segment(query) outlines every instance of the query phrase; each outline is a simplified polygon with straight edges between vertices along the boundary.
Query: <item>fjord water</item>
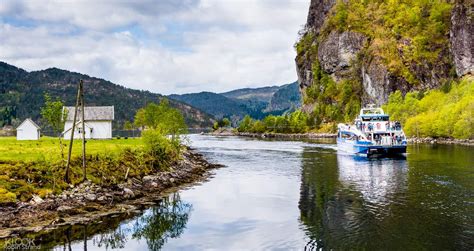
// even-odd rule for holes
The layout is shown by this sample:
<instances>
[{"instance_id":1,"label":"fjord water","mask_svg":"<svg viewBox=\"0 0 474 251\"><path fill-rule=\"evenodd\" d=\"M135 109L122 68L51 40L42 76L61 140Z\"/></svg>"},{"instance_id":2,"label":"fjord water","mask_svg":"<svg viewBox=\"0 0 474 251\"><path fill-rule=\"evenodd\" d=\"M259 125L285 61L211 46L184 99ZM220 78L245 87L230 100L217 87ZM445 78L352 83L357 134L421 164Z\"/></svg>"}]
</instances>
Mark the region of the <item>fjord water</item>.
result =
<instances>
[{"instance_id":1,"label":"fjord water","mask_svg":"<svg viewBox=\"0 0 474 251\"><path fill-rule=\"evenodd\" d=\"M218 137L199 135L190 135L191 146L204 154L210 161L227 165L213 172L213 177L206 182L174 193L163 199L159 204L134 217L109 219L87 226L78 226L72 231L87 233L86 238L72 243L72 250L99 250L120 248L126 250L201 250L205 249L226 250L312 250L321 249L344 250L363 249L367 250L394 249L416 250L433 249L473 250L474 244L474 147L435 145L410 145L406 158L388 159L363 159L337 152L335 144L330 141L298 142L294 141L273 141L231 137ZM61 244L54 249L62 250L65 245ZM86 229L96 229L88 234Z\"/></svg>"}]
</instances>

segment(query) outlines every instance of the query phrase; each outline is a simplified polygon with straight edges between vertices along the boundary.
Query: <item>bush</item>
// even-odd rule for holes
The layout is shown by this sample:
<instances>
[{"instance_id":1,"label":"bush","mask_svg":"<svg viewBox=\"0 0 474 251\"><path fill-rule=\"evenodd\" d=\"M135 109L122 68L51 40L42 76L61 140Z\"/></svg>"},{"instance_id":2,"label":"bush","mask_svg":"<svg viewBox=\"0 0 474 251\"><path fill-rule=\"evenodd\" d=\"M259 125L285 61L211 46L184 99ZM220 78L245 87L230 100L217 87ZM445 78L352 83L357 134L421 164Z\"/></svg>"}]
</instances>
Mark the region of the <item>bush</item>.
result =
<instances>
[{"instance_id":1,"label":"bush","mask_svg":"<svg viewBox=\"0 0 474 251\"><path fill-rule=\"evenodd\" d=\"M170 139L163 135L160 130L152 129L148 129L142 132L142 137L145 145L145 149L153 158L153 162L152 160L153 167L161 169L164 167L168 167L173 161L177 160L179 156L180 144L179 138L175 138L175 140Z\"/></svg>"},{"instance_id":2,"label":"bush","mask_svg":"<svg viewBox=\"0 0 474 251\"><path fill-rule=\"evenodd\" d=\"M228 118L224 118L218 121L214 122L213 127L214 130L216 130L223 127L227 127L225 128L231 127L231 122Z\"/></svg>"},{"instance_id":3,"label":"bush","mask_svg":"<svg viewBox=\"0 0 474 251\"><path fill-rule=\"evenodd\" d=\"M240 132L250 132L253 126L254 122L252 118L248 115L246 115L243 120L239 123L239 125L237 129Z\"/></svg>"},{"instance_id":4,"label":"bush","mask_svg":"<svg viewBox=\"0 0 474 251\"><path fill-rule=\"evenodd\" d=\"M401 93L397 91L389 97L389 101L384 107L385 111L390 114L392 120L398 120L404 123L404 127L405 133L409 136L432 137L450 137L466 139L474 137L474 120L473 116L474 106L474 79L471 77L466 77L458 83L452 84L448 92L443 88L436 90L431 90L421 96L419 92L409 92L404 98Z\"/></svg>"},{"instance_id":5,"label":"bush","mask_svg":"<svg viewBox=\"0 0 474 251\"><path fill-rule=\"evenodd\" d=\"M255 121L248 116L244 117L244 118L240 123L238 129L239 132L245 132L262 133L266 132L283 133L303 133L308 131L310 122L309 116L305 113L299 110L292 113L280 116L270 115L261 120L257 120Z\"/></svg>"}]
</instances>

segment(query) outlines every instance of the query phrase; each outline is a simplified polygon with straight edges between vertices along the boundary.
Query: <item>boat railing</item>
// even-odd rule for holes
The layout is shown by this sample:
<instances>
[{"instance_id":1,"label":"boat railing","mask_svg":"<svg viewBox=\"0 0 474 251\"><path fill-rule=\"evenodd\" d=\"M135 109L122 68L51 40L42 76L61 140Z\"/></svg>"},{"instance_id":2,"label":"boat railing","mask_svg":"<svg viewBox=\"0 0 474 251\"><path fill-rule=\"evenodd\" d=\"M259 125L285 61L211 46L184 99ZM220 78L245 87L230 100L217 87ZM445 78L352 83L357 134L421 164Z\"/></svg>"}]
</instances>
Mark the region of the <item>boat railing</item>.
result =
<instances>
[{"instance_id":1,"label":"boat railing","mask_svg":"<svg viewBox=\"0 0 474 251\"><path fill-rule=\"evenodd\" d=\"M365 140L370 141L373 145L382 146L403 145L403 143L406 139L406 137L402 129L403 128L386 128L386 130L362 130L364 129L354 125L340 124L337 127L341 130L352 133L357 136L359 140ZM380 135L382 134L390 134L388 135Z\"/></svg>"}]
</instances>

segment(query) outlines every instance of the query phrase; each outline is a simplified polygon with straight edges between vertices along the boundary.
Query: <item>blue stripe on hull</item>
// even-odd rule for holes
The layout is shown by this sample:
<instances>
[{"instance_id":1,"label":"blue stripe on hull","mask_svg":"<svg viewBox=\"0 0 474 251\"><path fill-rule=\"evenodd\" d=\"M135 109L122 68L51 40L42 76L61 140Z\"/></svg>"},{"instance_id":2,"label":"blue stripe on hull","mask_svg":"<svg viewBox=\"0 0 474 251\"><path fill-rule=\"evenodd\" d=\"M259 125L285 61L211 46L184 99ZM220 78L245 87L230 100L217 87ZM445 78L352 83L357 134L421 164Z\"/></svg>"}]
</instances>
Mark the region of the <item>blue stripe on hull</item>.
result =
<instances>
[{"instance_id":1,"label":"blue stripe on hull","mask_svg":"<svg viewBox=\"0 0 474 251\"><path fill-rule=\"evenodd\" d=\"M352 154L363 155L379 154L384 155L401 154L406 153L406 145L389 146L371 145L366 144L368 143L362 142L348 141L341 139L337 139L338 149Z\"/></svg>"}]
</instances>

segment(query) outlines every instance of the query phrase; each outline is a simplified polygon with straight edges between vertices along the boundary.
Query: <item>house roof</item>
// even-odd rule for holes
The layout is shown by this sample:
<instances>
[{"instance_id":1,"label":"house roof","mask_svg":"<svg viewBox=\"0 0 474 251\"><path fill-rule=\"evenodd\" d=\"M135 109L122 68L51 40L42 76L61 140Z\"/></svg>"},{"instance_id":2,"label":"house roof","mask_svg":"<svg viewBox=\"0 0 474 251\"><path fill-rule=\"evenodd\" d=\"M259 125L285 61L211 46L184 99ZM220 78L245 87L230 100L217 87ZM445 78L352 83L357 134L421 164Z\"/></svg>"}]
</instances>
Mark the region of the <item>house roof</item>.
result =
<instances>
[{"instance_id":1,"label":"house roof","mask_svg":"<svg viewBox=\"0 0 474 251\"><path fill-rule=\"evenodd\" d=\"M85 121L104 120L114 120L114 106L87 106L85 107L85 111L84 118L85 116ZM63 107L63 112L67 110L67 115L66 119L67 121L71 121L74 119L74 115L75 107ZM77 121L81 120L79 108L78 113Z\"/></svg>"},{"instance_id":2,"label":"house roof","mask_svg":"<svg viewBox=\"0 0 474 251\"><path fill-rule=\"evenodd\" d=\"M21 127L27 122L28 122L34 126L38 129L40 129L40 128L34 121L29 118L25 119L17 128L17 129Z\"/></svg>"}]
</instances>

